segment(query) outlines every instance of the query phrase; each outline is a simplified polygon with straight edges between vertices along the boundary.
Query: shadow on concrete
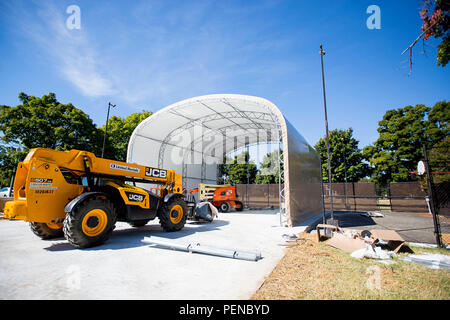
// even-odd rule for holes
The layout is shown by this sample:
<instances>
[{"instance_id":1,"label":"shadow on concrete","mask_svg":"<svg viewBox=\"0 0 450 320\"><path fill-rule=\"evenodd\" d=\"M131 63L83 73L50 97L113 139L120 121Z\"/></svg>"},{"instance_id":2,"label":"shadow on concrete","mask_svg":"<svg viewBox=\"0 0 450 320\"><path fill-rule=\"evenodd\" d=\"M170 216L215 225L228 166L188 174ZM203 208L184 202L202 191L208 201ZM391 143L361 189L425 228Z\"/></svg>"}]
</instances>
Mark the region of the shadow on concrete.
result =
<instances>
[{"instance_id":1,"label":"shadow on concrete","mask_svg":"<svg viewBox=\"0 0 450 320\"><path fill-rule=\"evenodd\" d=\"M339 226L343 228L353 228L364 229L364 227L368 227L378 225L371 217L360 215L364 212L354 212L340 211L338 212L334 212L334 218L339 221ZM317 229L316 228L317 225L323 223L323 219L322 215L314 221L310 226L309 230ZM325 215L326 219L330 219L331 215L328 211Z\"/></svg>"},{"instance_id":2,"label":"shadow on concrete","mask_svg":"<svg viewBox=\"0 0 450 320\"><path fill-rule=\"evenodd\" d=\"M211 223L192 221L188 221L182 230L175 232L165 232L159 224L146 225L138 228L132 227L116 230L114 230L107 242L99 246L83 249L85 251L110 250L117 250L126 249L150 245L142 242L145 236L146 237L156 236L160 238L171 239L179 239L196 233L215 230L230 223L228 221L220 220L215 220ZM48 240L54 242L48 247L44 248L45 250L55 252L62 251L79 250L66 241L63 237L56 239Z\"/></svg>"}]
</instances>

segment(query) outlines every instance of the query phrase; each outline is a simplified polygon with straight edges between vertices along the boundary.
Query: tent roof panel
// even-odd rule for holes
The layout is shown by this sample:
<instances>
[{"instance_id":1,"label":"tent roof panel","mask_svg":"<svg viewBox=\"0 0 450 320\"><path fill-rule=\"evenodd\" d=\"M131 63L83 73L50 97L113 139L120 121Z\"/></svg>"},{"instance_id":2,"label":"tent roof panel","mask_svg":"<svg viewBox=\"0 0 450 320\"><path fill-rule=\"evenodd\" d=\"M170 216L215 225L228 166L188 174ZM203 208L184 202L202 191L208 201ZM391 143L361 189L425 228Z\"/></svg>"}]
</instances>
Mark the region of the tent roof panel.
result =
<instances>
[{"instance_id":1,"label":"tent roof panel","mask_svg":"<svg viewBox=\"0 0 450 320\"><path fill-rule=\"evenodd\" d=\"M269 142L282 143L283 152L284 174L280 172L281 178L284 178L283 188L280 188L280 205L284 205L290 225L301 217L309 217L318 213L321 207L321 190L320 161L314 150L285 118L275 105L266 99L251 96L231 94L216 94L191 98L175 103L160 110L140 123L135 129L131 136L128 147L127 161L170 169L176 168L183 176L183 185L192 187L201 182L213 183L216 177L214 161L220 162L223 155L247 145Z\"/></svg>"}]
</instances>

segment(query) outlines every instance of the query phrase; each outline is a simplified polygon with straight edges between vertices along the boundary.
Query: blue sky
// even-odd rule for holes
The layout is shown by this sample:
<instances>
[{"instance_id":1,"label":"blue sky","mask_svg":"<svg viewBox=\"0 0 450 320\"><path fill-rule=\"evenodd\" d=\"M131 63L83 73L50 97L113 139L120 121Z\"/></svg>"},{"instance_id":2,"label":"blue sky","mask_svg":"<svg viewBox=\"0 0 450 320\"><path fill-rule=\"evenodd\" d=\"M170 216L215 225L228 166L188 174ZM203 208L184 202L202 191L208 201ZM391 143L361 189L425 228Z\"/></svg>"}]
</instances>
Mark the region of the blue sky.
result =
<instances>
[{"instance_id":1,"label":"blue sky","mask_svg":"<svg viewBox=\"0 0 450 320\"><path fill-rule=\"evenodd\" d=\"M409 69L406 55L399 55L419 35L421 22L419 15L421 1L404 0L392 1L284 1L280 0L262 1L177 1L173 0L155 1L10 1L0 0L0 69L2 78L0 84L0 104L15 106L19 103L17 96L21 91L38 97L53 91L62 103L70 102L87 113L98 126L104 125L108 101L118 105L111 113L123 117L143 109L153 111L180 100L204 94L233 93L261 96L275 103L311 145L325 134L319 48L322 43L326 54L324 58L325 66L329 129L352 127L361 148L377 140L377 124L387 110L417 104L432 106L438 101L449 99L450 85L449 69L436 66L436 40L427 41L424 55L420 41L414 49L412 74L408 76ZM381 29L369 30L366 25L368 5L379 5L381 12ZM81 29L68 30L66 7L77 4L81 11Z\"/></svg>"}]
</instances>

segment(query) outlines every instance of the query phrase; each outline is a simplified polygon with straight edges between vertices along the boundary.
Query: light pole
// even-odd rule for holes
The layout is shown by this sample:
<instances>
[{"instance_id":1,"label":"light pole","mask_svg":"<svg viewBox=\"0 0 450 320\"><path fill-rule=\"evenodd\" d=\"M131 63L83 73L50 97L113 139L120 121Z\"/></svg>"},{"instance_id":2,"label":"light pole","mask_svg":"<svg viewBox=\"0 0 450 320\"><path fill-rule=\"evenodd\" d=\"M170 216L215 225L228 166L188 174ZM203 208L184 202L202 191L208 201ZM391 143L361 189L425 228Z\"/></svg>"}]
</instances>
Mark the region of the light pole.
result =
<instances>
[{"instance_id":1,"label":"light pole","mask_svg":"<svg viewBox=\"0 0 450 320\"><path fill-rule=\"evenodd\" d=\"M104 157L104 153L105 147L106 139L108 128L108 124L110 109L110 107L116 107L116 105L112 104L109 101L108 106L108 108L106 122L105 131L104 136L102 149L102 153L101 157L103 158Z\"/></svg>"},{"instance_id":2,"label":"light pole","mask_svg":"<svg viewBox=\"0 0 450 320\"><path fill-rule=\"evenodd\" d=\"M319 52L321 56L322 81L323 85L324 110L325 116L326 138L327 145L328 169L329 190L330 208L330 213L331 223L334 223L333 200L332 195L332 190L331 169L330 151L329 142L329 135L328 126L327 113L326 100L325 85L324 74L323 59L323 55L325 55L325 53L322 48L322 45L320 45L320 50Z\"/></svg>"},{"instance_id":3,"label":"light pole","mask_svg":"<svg viewBox=\"0 0 450 320\"><path fill-rule=\"evenodd\" d=\"M347 198L346 189L347 180L346 165L345 147L344 139L342 136L341 140L343 143L344 144L342 150L343 150L343 154L344 170L344 187L345 205L345 209L348 210Z\"/></svg>"}]
</instances>

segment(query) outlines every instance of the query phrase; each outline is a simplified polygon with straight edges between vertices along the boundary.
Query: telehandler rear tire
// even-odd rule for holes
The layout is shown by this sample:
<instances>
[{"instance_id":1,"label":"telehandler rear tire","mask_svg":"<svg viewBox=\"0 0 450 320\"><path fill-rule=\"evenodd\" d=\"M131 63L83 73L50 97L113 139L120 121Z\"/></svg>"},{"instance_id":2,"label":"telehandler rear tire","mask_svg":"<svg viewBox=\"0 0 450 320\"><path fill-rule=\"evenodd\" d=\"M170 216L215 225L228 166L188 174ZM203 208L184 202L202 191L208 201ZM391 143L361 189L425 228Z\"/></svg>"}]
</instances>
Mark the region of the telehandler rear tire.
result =
<instances>
[{"instance_id":1,"label":"telehandler rear tire","mask_svg":"<svg viewBox=\"0 0 450 320\"><path fill-rule=\"evenodd\" d=\"M186 222L188 214L187 205L183 199L179 198L173 198L163 205L158 212L158 216L160 224L164 231L169 232L177 231L181 230L184 226Z\"/></svg>"},{"instance_id":2,"label":"telehandler rear tire","mask_svg":"<svg viewBox=\"0 0 450 320\"><path fill-rule=\"evenodd\" d=\"M31 222L29 224L32 231L35 234L44 240L61 237L65 236L64 235L62 226L61 228L59 228L53 227L53 225L49 225L45 223Z\"/></svg>"},{"instance_id":3,"label":"telehandler rear tire","mask_svg":"<svg viewBox=\"0 0 450 320\"><path fill-rule=\"evenodd\" d=\"M96 246L102 244L107 240L114 229L117 218L117 213L116 209L111 201L103 197L95 197L86 200L77 207L71 212L66 214L64 222L64 234L69 243L78 248L86 248Z\"/></svg>"}]
</instances>

